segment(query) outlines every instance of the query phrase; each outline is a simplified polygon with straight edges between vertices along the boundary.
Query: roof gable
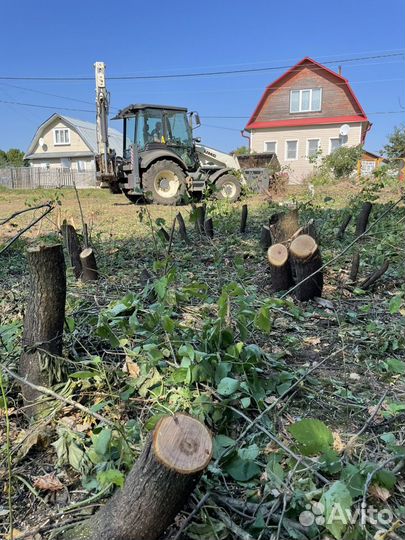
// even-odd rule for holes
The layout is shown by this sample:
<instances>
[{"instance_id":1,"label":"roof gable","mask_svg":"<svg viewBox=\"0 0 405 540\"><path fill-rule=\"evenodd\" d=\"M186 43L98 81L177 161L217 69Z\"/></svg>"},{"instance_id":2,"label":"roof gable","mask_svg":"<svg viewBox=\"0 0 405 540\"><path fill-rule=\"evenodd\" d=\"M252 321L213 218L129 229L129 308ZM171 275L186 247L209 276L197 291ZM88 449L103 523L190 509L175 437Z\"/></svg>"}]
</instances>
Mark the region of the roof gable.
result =
<instances>
[{"instance_id":1,"label":"roof gable","mask_svg":"<svg viewBox=\"0 0 405 540\"><path fill-rule=\"evenodd\" d=\"M39 126L26 153L27 156L34 152L39 140L45 129L58 119L68 127L76 132L93 154L97 154L97 145L96 124L86 121L54 113L44 122ZM112 128L108 129L110 147L116 151L119 156L122 151L123 145L123 135L118 131Z\"/></svg>"},{"instance_id":2,"label":"roof gable","mask_svg":"<svg viewBox=\"0 0 405 540\"><path fill-rule=\"evenodd\" d=\"M283 88L283 86L297 74L307 67L321 76L323 75L329 79L334 80L339 87L343 88L348 98L351 102L355 111L356 121L364 122L368 122L367 117L356 96L351 88L348 80L342 76L319 63L308 57L305 58L293 66L287 71L269 85L266 88L257 106L247 124L246 129L248 130L258 126L254 125L262 122L257 122L257 119L268 100L275 91ZM308 118L308 123L315 123L310 119ZM293 124L294 118L289 121ZM273 122L269 122L271 125Z\"/></svg>"}]
</instances>

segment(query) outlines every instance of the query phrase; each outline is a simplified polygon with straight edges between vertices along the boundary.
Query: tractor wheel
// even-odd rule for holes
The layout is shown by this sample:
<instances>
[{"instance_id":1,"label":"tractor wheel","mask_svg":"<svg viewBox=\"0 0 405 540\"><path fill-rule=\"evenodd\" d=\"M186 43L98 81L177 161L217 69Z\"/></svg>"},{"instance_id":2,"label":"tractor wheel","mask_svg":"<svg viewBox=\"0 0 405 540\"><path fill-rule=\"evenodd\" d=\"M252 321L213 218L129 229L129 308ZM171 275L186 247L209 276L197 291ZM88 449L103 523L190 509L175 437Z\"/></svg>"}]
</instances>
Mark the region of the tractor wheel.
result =
<instances>
[{"instance_id":1,"label":"tractor wheel","mask_svg":"<svg viewBox=\"0 0 405 540\"><path fill-rule=\"evenodd\" d=\"M241 186L240 182L237 177L231 174L225 174L218 179L215 183L215 195L217 199L223 200L227 200L230 202L235 202L240 196L241 190Z\"/></svg>"},{"instance_id":2,"label":"tractor wheel","mask_svg":"<svg viewBox=\"0 0 405 540\"><path fill-rule=\"evenodd\" d=\"M143 182L143 189L145 196L148 200L157 204L170 205L175 205L179 203L186 190L185 174L179 165L170 160L160 160L151 165L151 167L145 171L142 178Z\"/></svg>"}]
</instances>

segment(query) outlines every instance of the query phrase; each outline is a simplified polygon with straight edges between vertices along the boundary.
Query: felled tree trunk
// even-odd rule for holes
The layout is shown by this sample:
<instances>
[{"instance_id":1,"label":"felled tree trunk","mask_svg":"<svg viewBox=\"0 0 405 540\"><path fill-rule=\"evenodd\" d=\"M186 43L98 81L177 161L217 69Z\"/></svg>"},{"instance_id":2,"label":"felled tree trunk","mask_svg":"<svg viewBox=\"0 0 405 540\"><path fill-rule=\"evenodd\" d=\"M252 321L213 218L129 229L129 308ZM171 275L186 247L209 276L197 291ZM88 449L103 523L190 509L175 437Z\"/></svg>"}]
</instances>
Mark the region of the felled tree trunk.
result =
<instances>
[{"instance_id":1,"label":"felled tree trunk","mask_svg":"<svg viewBox=\"0 0 405 540\"><path fill-rule=\"evenodd\" d=\"M27 252L30 277L30 286L24 322L24 328L22 340L23 351L19 363L19 371L22 377L35 384L46 386L53 382L52 374L58 372L57 359L62 353L62 340L65 311L66 289L66 272L62 245L53 245L28 248ZM41 395L37 391L23 384L22 389L23 400L26 405L31 405ZM32 406L26 409L31 416L37 412L38 407Z\"/></svg>"},{"instance_id":2,"label":"felled tree trunk","mask_svg":"<svg viewBox=\"0 0 405 540\"><path fill-rule=\"evenodd\" d=\"M157 540L173 521L186 502L211 458L212 448L211 435L205 426L197 420L182 413L160 419L152 435L148 440L143 451L128 476L125 484L97 514L82 526L60 536L65 540Z\"/></svg>"},{"instance_id":3,"label":"felled tree trunk","mask_svg":"<svg viewBox=\"0 0 405 540\"><path fill-rule=\"evenodd\" d=\"M244 204L242 207L241 222L240 227L240 231L241 233L245 233L246 231L247 220L248 214L248 208L247 204Z\"/></svg>"},{"instance_id":4,"label":"felled tree trunk","mask_svg":"<svg viewBox=\"0 0 405 540\"><path fill-rule=\"evenodd\" d=\"M268 226L262 226L261 231L260 240L260 244L263 250L268 250L272 243L271 237L270 230Z\"/></svg>"},{"instance_id":5,"label":"felled tree trunk","mask_svg":"<svg viewBox=\"0 0 405 540\"><path fill-rule=\"evenodd\" d=\"M272 244L285 242L296 232L299 227L298 218L298 209L295 209L279 216L276 222L270 225L270 229Z\"/></svg>"},{"instance_id":6,"label":"felled tree trunk","mask_svg":"<svg viewBox=\"0 0 405 540\"><path fill-rule=\"evenodd\" d=\"M81 251L82 251L79 239L75 229L73 225L67 224L66 220L64 220L61 229L65 247L69 253L71 264L73 268L74 274L77 280L81 276L82 270L80 256Z\"/></svg>"},{"instance_id":7,"label":"felled tree trunk","mask_svg":"<svg viewBox=\"0 0 405 540\"><path fill-rule=\"evenodd\" d=\"M300 235L290 244L290 254L292 271L296 284L300 284L295 291L297 299L301 301L305 301L316 297L320 297L322 293L323 283L323 276L322 271L318 271L322 265L322 261L318 246L314 239L307 235ZM314 276L310 275L317 272Z\"/></svg>"},{"instance_id":8,"label":"felled tree trunk","mask_svg":"<svg viewBox=\"0 0 405 540\"><path fill-rule=\"evenodd\" d=\"M188 239L186 227L182 214L179 212L176 217L178 223L179 229L179 233L181 238L184 242L188 243Z\"/></svg>"},{"instance_id":9,"label":"felled tree trunk","mask_svg":"<svg viewBox=\"0 0 405 540\"><path fill-rule=\"evenodd\" d=\"M268 260L270 268L272 291L276 292L284 290L288 290L293 283L290 265L289 262L289 256L288 249L282 244L273 244L268 250Z\"/></svg>"},{"instance_id":10,"label":"felled tree trunk","mask_svg":"<svg viewBox=\"0 0 405 540\"><path fill-rule=\"evenodd\" d=\"M368 202L365 202L362 207L358 216L357 222L356 225L356 237L361 235L362 234L366 231L369 218L372 208L372 203Z\"/></svg>"},{"instance_id":11,"label":"felled tree trunk","mask_svg":"<svg viewBox=\"0 0 405 540\"><path fill-rule=\"evenodd\" d=\"M82 268L82 274L81 279L84 281L94 281L98 279L99 275L98 271L95 257L94 252L92 248L86 248L81 252L80 257Z\"/></svg>"}]
</instances>

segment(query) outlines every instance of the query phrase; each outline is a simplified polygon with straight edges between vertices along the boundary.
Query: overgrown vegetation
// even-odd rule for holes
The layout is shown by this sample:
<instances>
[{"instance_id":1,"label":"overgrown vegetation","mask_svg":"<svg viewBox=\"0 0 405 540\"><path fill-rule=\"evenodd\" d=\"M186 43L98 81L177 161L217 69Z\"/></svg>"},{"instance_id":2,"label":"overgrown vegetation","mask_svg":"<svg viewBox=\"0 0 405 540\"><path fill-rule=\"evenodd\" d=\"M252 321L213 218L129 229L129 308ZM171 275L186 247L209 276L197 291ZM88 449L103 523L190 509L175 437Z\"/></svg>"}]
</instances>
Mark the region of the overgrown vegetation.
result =
<instances>
[{"instance_id":1,"label":"overgrown vegetation","mask_svg":"<svg viewBox=\"0 0 405 540\"><path fill-rule=\"evenodd\" d=\"M381 185L352 196L351 209L370 197L376 203L372 213L373 232L360 245L361 275L365 276L387 259L391 268L374 290L366 292L347 283L352 252L345 253L326 269L325 300L300 304L291 296L272 296L265 258L258 245L259 228L280 207L270 203L249 199L248 233L239 234L239 206L210 201L206 212L214 219L215 237L211 241L193 230L195 218L188 208L182 208L192 243L186 246L176 235L171 249L158 231L163 226L169 230L178 208L113 206L117 199L94 192L106 214L93 215L92 238L103 277L97 284L84 286L69 276L63 362L69 379L53 389L89 407L88 415L59 401L49 401L49 412L31 426L25 422L15 383L6 374L3 378L4 395L0 404L0 423L10 428L9 437L3 428L0 437L0 475L5 488L0 495L0 518L4 534L12 522L17 530L32 529L49 519L41 536L45 538L69 519L83 520L94 504L123 484L125 475L139 454L146 437L161 416L181 411L197 416L214 434L214 457L184 515L205 497L205 502L181 536L197 540L224 539L369 539L382 529L403 536L404 502L403 498L405 335L403 206L396 207L378 222L389 203L380 201ZM22 314L27 292L24 252L27 241L20 241L4 255L0 304L2 361L9 369L16 370L21 349ZM332 195L318 193L310 203L303 194L297 194L302 222L314 217L325 262L332 260L353 238L353 227L343 240L334 240L347 203L340 186ZM115 428L94 418L94 411L115 424ZM184 520L180 519L166 537L173 538ZM146 268L151 276L146 282L143 272ZM11 485L8 481L9 468L13 473ZM34 235L30 242L43 241ZM68 205L62 198L62 210Z\"/></svg>"}]
</instances>

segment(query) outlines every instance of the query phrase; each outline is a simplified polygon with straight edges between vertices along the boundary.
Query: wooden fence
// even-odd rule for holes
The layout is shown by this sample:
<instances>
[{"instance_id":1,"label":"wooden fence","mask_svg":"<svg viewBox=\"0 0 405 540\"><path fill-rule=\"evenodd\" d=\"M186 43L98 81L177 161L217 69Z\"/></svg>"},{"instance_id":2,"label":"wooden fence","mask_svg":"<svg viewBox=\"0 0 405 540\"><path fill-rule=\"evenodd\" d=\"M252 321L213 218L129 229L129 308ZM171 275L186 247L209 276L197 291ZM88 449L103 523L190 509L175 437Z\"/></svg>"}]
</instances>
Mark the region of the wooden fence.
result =
<instances>
[{"instance_id":1,"label":"wooden fence","mask_svg":"<svg viewBox=\"0 0 405 540\"><path fill-rule=\"evenodd\" d=\"M59 188L72 187L75 185L79 188L92 187L96 187L96 176L95 171L80 172L67 169L43 169L39 167L15 167L11 168L4 168L0 169L0 186L4 186L13 189Z\"/></svg>"}]
</instances>

